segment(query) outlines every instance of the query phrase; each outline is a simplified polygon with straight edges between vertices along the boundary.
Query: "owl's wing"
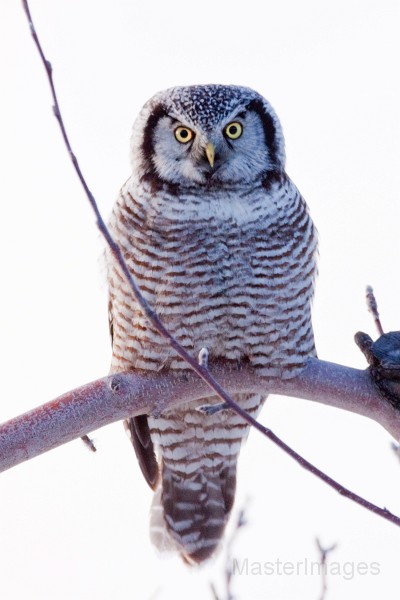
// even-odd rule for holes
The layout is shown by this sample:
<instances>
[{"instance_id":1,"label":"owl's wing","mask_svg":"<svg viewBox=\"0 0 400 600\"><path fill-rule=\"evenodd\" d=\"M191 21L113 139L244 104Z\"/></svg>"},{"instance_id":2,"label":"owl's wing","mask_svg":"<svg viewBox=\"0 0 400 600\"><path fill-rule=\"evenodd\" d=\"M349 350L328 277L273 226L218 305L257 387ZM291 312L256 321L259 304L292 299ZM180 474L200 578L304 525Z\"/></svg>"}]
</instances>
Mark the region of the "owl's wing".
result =
<instances>
[{"instance_id":1,"label":"owl's wing","mask_svg":"<svg viewBox=\"0 0 400 600\"><path fill-rule=\"evenodd\" d=\"M155 490L159 477L159 467L151 438L150 431L148 424L148 419L146 415L142 415L131 418L124 421L124 426L130 437L133 446L142 472L151 489Z\"/></svg>"},{"instance_id":2,"label":"owl's wing","mask_svg":"<svg viewBox=\"0 0 400 600\"><path fill-rule=\"evenodd\" d=\"M148 419L146 415L141 415L128 419L124 421L124 427L128 433L135 451L141 470L149 486L154 490L157 485L159 477L159 467L151 438L150 431L148 424ZM110 299L109 304L109 328L111 341L113 344L113 325L112 304Z\"/></svg>"}]
</instances>

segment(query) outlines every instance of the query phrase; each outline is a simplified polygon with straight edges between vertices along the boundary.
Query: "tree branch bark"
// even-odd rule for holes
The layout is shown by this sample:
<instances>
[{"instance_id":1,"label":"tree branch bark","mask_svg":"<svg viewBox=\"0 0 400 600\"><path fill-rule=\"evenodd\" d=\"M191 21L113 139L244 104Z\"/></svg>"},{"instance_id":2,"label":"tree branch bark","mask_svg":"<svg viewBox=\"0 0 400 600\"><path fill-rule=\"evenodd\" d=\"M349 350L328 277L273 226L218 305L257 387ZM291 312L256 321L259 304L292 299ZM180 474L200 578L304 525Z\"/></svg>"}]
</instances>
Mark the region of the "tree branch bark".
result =
<instances>
[{"instance_id":1,"label":"tree branch bark","mask_svg":"<svg viewBox=\"0 0 400 600\"><path fill-rule=\"evenodd\" d=\"M175 376L170 373L147 376L130 373L112 375L92 382L69 392L43 405L0 425L0 472L108 424L131 416L159 411L162 401L162 412L183 402L199 400L209 395L209 386L190 371L183 376ZM294 379L265 382L247 365L234 369L230 363L222 361L210 365L213 375L228 393L256 392L278 394L306 399L353 412L374 420L386 429L396 440L400 441L400 413L381 397L371 380L368 371L359 370L311 358L301 374Z\"/></svg>"}]
</instances>

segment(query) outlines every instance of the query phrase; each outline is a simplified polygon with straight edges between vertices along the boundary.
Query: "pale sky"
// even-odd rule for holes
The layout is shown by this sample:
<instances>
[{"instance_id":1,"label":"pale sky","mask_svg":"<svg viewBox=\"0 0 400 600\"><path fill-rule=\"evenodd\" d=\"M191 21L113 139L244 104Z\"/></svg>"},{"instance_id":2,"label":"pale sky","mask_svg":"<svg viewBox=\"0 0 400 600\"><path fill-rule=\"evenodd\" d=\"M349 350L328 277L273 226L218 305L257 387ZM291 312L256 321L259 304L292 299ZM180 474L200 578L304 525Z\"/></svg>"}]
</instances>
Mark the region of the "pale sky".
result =
<instances>
[{"instance_id":1,"label":"pale sky","mask_svg":"<svg viewBox=\"0 0 400 600\"><path fill-rule=\"evenodd\" d=\"M251 86L268 98L281 119L286 140L287 171L306 198L320 234L320 260L313 319L319 357L363 369L366 363L352 340L357 329L376 335L364 301L365 284L374 285L385 330L400 329L399 298L400 206L400 90L398 70L400 16L398 0L211 1L31 0L31 10L48 58L52 61L59 98L73 146L103 215L108 216L119 189L129 175L129 141L131 125L142 104L156 91L178 84L233 83ZM70 389L107 374L111 355L107 324L107 297L101 242L85 197L69 161L52 111L49 89L19 1L2 0L0 8L1 229L1 422L45 402ZM0 564L1 598L11 600L210 599L209 581L215 581L224 599L221 572L223 557L200 570L188 570L177 558L160 559L148 540L148 514L151 498L120 422L93 433L99 451L92 456L78 440L0 475ZM392 597L398 586L399 529L342 498L292 461L254 431L241 455L236 510L248 499L248 524L236 541L235 556L248 564L273 563L274 574L237 574L234 587L237 600L291 600L319 598L320 580L302 565L317 559L315 536L326 545L339 544L331 558L338 566L328 580L331 599ZM359 494L400 515L400 464L390 449L390 436L374 422L312 402L271 396L259 418L304 456ZM295 566L283 575L280 563Z\"/></svg>"}]
</instances>

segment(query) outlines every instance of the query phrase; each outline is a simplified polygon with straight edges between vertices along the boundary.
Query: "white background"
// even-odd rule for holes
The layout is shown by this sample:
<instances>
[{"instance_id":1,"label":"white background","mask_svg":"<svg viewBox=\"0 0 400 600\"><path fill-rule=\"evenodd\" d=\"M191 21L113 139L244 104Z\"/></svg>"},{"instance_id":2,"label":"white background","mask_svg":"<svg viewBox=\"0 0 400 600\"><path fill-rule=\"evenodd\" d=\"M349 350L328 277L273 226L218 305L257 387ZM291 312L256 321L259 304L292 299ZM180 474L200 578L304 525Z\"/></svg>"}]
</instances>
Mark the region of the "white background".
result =
<instances>
[{"instance_id":1,"label":"white background","mask_svg":"<svg viewBox=\"0 0 400 600\"><path fill-rule=\"evenodd\" d=\"M244 84L255 88L271 101L283 123L288 157L287 170L307 200L320 234L320 269L314 311L314 325L320 358L363 368L365 361L352 341L354 332L361 329L376 335L364 302L365 284L374 285L386 330L399 329L400 173L399 3L395 0L217 1L32 0L31 9L47 55L53 63L60 102L76 155L105 217L109 214L118 190L129 174L129 140L131 124L142 104L156 91L173 85L216 82ZM107 298L101 243L90 209L65 151L51 108L49 89L19 1L0 0L1 121L0 138L1 389L0 416L2 421L107 373L110 359L106 306ZM78 440L0 475L0 598L39 600L177 599L210 599L209 582L215 580L222 594L223 554L214 565L190 571L176 559L159 559L148 540L148 510L152 496L141 476L120 423L95 432L98 452L92 456ZM393 597L398 588L399 529L342 498L253 432L241 458L237 509L249 498L248 524L236 541L235 556L255 563L316 561L315 535L326 545L339 544L330 558L343 572L329 577L329 597L333 599ZM389 435L376 424L354 415L305 401L275 397L269 400L260 419L300 452L356 492L400 515L400 463L391 451ZM298 575L237 575L234 585L237 600L318 598L321 580L300 566ZM379 562L379 574L350 575L360 562Z\"/></svg>"}]
</instances>

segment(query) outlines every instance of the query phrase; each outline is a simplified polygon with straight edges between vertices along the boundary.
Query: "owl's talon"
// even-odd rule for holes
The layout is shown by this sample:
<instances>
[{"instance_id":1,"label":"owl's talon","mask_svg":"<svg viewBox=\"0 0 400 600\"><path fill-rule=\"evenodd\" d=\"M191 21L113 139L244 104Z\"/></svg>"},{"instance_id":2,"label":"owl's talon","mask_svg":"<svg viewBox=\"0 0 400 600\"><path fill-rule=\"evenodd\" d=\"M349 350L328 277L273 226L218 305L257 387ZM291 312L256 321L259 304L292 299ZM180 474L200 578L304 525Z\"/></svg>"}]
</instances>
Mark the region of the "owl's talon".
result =
<instances>
[{"instance_id":1,"label":"owl's talon","mask_svg":"<svg viewBox=\"0 0 400 600\"><path fill-rule=\"evenodd\" d=\"M195 409L209 416L213 415L220 411L228 409L229 407L228 403L224 402L224 403L217 404L213 404L201 405Z\"/></svg>"},{"instance_id":2,"label":"owl's talon","mask_svg":"<svg viewBox=\"0 0 400 600\"><path fill-rule=\"evenodd\" d=\"M151 414L151 417L155 419L159 419L162 413L162 408L160 407L153 409L150 414Z\"/></svg>"},{"instance_id":3,"label":"owl's talon","mask_svg":"<svg viewBox=\"0 0 400 600\"><path fill-rule=\"evenodd\" d=\"M158 399L156 404L149 413L151 417L155 419L159 419L163 414L164 410L168 409L168 403L169 402L164 399Z\"/></svg>"},{"instance_id":4,"label":"owl's talon","mask_svg":"<svg viewBox=\"0 0 400 600\"><path fill-rule=\"evenodd\" d=\"M208 369L208 364L209 352L207 348L206 347L202 347L199 352L198 357L198 361L199 365L206 369Z\"/></svg>"}]
</instances>

